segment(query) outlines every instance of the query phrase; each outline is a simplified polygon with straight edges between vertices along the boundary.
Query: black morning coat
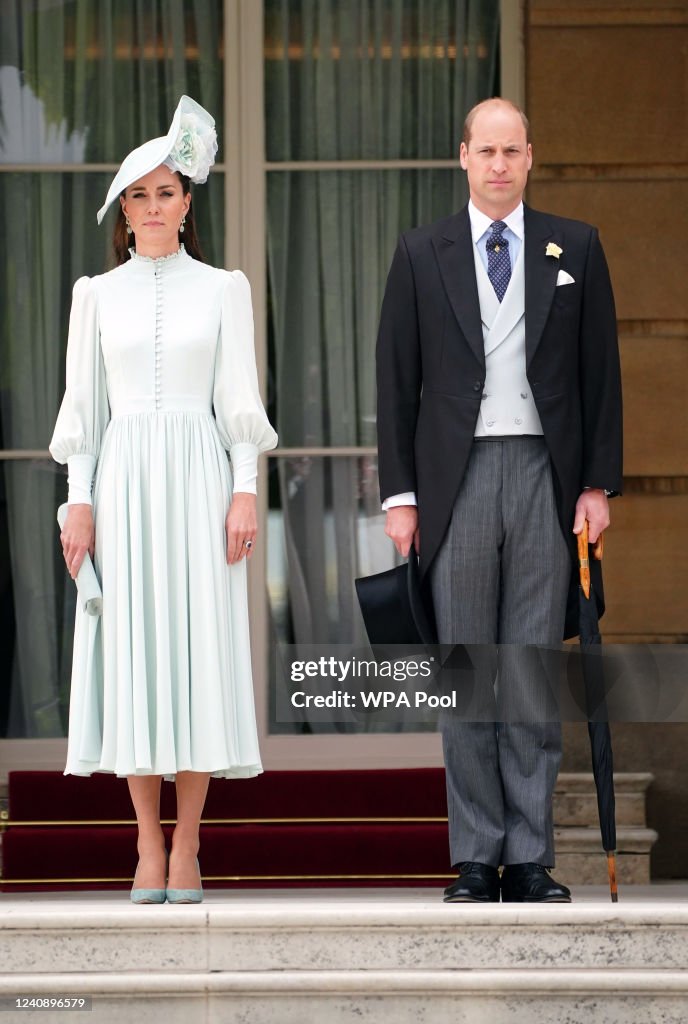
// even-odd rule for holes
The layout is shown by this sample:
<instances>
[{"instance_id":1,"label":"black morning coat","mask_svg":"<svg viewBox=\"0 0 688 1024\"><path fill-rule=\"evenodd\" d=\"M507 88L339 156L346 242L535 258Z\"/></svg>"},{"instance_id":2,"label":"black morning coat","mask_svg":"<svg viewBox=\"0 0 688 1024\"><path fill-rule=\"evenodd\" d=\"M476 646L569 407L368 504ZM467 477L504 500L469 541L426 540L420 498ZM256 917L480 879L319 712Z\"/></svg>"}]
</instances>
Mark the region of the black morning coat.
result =
<instances>
[{"instance_id":1,"label":"black morning coat","mask_svg":"<svg viewBox=\"0 0 688 1024\"><path fill-rule=\"evenodd\" d=\"M430 226L413 229L400 236L386 285L377 345L378 443L381 499L410 490L418 494L421 578L427 585L427 573L445 534L471 450L486 375L483 337L468 207ZM571 533L577 500L584 486L622 492L622 412L620 371L614 302L607 264L596 228L584 223L524 208L526 371L550 455L559 518L565 536L571 538L572 572L564 638L578 634L577 561L575 538ZM591 560L591 576L600 614L604 608L600 563ZM566 270L576 283L556 287L558 271ZM562 250L558 256L545 254L550 241Z\"/></svg>"}]
</instances>

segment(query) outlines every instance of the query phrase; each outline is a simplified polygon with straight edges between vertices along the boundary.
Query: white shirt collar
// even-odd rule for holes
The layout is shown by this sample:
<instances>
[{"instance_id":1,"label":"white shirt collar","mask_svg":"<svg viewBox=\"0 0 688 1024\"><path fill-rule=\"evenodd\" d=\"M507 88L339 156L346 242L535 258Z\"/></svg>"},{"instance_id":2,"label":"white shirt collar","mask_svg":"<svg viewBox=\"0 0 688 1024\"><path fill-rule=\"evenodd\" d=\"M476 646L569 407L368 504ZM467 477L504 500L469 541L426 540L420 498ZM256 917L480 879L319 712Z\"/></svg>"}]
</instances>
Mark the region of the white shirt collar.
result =
<instances>
[{"instance_id":1,"label":"white shirt collar","mask_svg":"<svg viewBox=\"0 0 688 1024\"><path fill-rule=\"evenodd\" d=\"M477 243L490 228L493 220L477 208L471 199L469 200L468 207L473 243ZM524 209L522 200L515 209L505 217L501 218L510 230L522 241L524 236Z\"/></svg>"}]
</instances>

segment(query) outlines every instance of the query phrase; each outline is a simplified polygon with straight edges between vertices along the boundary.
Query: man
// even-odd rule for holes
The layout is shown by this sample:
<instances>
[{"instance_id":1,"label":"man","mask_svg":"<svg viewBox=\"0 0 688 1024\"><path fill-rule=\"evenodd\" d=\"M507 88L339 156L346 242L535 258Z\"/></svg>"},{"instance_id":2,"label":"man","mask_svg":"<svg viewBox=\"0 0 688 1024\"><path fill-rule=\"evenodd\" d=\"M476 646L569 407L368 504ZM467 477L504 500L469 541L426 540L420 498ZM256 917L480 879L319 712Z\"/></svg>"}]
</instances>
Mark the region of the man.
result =
<instances>
[{"instance_id":1,"label":"man","mask_svg":"<svg viewBox=\"0 0 688 1024\"><path fill-rule=\"evenodd\" d=\"M533 684L525 644L553 645L578 631L570 613L575 607L575 537L587 518L591 544L609 524L608 496L621 491L622 440L620 378L614 302L607 267L596 229L586 224L538 212L522 204L533 156L524 112L508 101L494 98L477 105L467 115L459 158L468 178L470 201L456 216L402 234L392 263L383 302L377 352L379 473L387 533L405 557L413 544L419 553L421 577L432 593L440 644L502 644L499 665L499 689L526 695ZM458 865L458 878L444 893L451 901L569 902L571 892L547 873L554 866L552 796L561 757L560 726L546 721L467 723L446 717L442 724L452 864ZM600 574L593 580L602 607Z\"/></svg>"}]
</instances>

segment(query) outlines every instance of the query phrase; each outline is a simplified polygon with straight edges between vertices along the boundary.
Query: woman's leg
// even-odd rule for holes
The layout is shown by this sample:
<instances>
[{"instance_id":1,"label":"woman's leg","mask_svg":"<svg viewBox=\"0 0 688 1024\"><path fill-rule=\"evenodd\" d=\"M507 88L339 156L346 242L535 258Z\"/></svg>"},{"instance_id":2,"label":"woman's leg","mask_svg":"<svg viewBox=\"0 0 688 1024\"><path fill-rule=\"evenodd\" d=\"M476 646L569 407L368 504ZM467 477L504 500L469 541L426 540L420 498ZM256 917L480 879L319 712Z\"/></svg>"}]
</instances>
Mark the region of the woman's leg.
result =
<instances>
[{"instance_id":1,"label":"woman's leg","mask_svg":"<svg viewBox=\"0 0 688 1024\"><path fill-rule=\"evenodd\" d=\"M135 883L135 888L166 889L166 858L164 834L160 822L160 798L161 776L150 776L129 776L127 780L137 819L139 864L137 869Z\"/></svg>"},{"instance_id":2,"label":"woman's leg","mask_svg":"<svg viewBox=\"0 0 688 1024\"><path fill-rule=\"evenodd\" d=\"M200 883L196 860L199 849L199 826L207 794L210 774L189 771L177 772L176 779L177 803L177 823L174 830L170 855L168 888L174 889L198 888Z\"/></svg>"}]
</instances>

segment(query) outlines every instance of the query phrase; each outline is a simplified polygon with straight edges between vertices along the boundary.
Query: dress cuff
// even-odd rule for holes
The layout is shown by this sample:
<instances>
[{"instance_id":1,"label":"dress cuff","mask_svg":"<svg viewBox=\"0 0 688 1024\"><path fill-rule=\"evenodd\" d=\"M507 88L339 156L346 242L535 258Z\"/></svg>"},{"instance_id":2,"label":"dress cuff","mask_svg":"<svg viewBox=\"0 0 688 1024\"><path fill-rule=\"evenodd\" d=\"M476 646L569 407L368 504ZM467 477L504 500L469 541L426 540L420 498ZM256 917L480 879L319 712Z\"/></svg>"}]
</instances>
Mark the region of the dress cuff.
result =
<instances>
[{"instance_id":1,"label":"dress cuff","mask_svg":"<svg viewBox=\"0 0 688 1024\"><path fill-rule=\"evenodd\" d=\"M257 464L259 449L257 445L249 442L240 442L230 446L230 455L233 477L233 491L256 494L257 486Z\"/></svg>"},{"instance_id":2,"label":"dress cuff","mask_svg":"<svg viewBox=\"0 0 688 1024\"><path fill-rule=\"evenodd\" d=\"M405 505L410 506L417 506L417 500L415 492L405 492L391 496L384 500L382 504L382 511L386 511L392 508Z\"/></svg>"},{"instance_id":3,"label":"dress cuff","mask_svg":"<svg viewBox=\"0 0 688 1024\"><path fill-rule=\"evenodd\" d=\"M68 504L92 504L92 483L95 472L96 460L95 456L87 454L70 455L67 460L68 468Z\"/></svg>"}]
</instances>

